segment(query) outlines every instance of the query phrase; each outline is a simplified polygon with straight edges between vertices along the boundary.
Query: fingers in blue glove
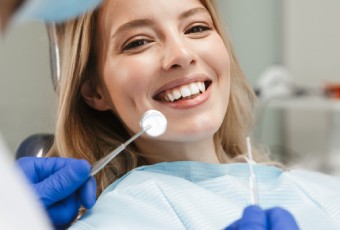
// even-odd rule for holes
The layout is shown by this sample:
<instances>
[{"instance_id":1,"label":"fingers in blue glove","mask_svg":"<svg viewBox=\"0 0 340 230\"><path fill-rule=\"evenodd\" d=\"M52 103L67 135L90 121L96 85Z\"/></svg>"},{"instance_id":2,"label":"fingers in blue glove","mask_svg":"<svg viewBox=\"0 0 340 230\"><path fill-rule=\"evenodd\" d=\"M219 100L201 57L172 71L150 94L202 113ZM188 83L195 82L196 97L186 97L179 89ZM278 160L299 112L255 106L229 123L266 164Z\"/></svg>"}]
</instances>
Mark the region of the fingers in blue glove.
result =
<instances>
[{"instance_id":1,"label":"fingers in blue glove","mask_svg":"<svg viewBox=\"0 0 340 230\"><path fill-rule=\"evenodd\" d=\"M79 193L80 201L83 206L88 209L92 208L96 201L96 180L91 176L81 187Z\"/></svg>"},{"instance_id":2,"label":"fingers in blue glove","mask_svg":"<svg viewBox=\"0 0 340 230\"><path fill-rule=\"evenodd\" d=\"M53 204L58 201L65 199L81 187L88 178L90 173L91 167L89 163L85 160L81 160L69 159L70 160L64 163L64 167L60 168L60 163L58 166L58 170L51 170L55 172L46 178L42 181L36 185L35 189L40 196L40 198L46 206ZM58 160L64 161L65 159L52 158L48 158L47 161L50 161L45 165L49 165L54 162L56 166L59 163Z\"/></svg>"},{"instance_id":3,"label":"fingers in blue glove","mask_svg":"<svg viewBox=\"0 0 340 230\"><path fill-rule=\"evenodd\" d=\"M77 162L81 161L85 161L86 162L85 160L81 160L70 158L60 158L62 157L54 158L46 158L28 157L19 158L16 162L21 170L23 171L25 175L30 181L30 182L35 184L41 181L50 176L56 172L67 166L71 164L71 163L78 164ZM85 162L81 163L87 168L89 168L89 163L83 163Z\"/></svg>"},{"instance_id":4,"label":"fingers in blue glove","mask_svg":"<svg viewBox=\"0 0 340 230\"><path fill-rule=\"evenodd\" d=\"M286 230L298 230L299 228L294 218L291 213L284 209L282 208L276 207L268 210L266 210L267 217L269 224L272 227L269 229Z\"/></svg>"},{"instance_id":5,"label":"fingers in blue glove","mask_svg":"<svg viewBox=\"0 0 340 230\"><path fill-rule=\"evenodd\" d=\"M46 206L48 206L56 202L64 199L79 189L80 191L80 199L82 204L87 208L92 207L96 199L96 183L94 177L89 177L91 168L90 164L87 161L69 158L47 158L25 157L16 161L18 165L22 170L30 182L35 185L35 190Z\"/></svg>"},{"instance_id":6,"label":"fingers in blue glove","mask_svg":"<svg viewBox=\"0 0 340 230\"><path fill-rule=\"evenodd\" d=\"M266 213L258 206L252 205L247 207L246 207L243 213L242 218L235 222L227 228L225 229L230 230L262 230L267 229Z\"/></svg>"},{"instance_id":7,"label":"fingers in blue glove","mask_svg":"<svg viewBox=\"0 0 340 230\"><path fill-rule=\"evenodd\" d=\"M272 208L268 210L263 210L258 206L251 205L244 209L242 218L229 225L225 230L299 230L298 226L293 216L286 210L282 208Z\"/></svg>"},{"instance_id":8,"label":"fingers in blue glove","mask_svg":"<svg viewBox=\"0 0 340 230\"><path fill-rule=\"evenodd\" d=\"M65 226L71 222L76 216L81 205L82 205L86 208L90 208L94 205L96 198L96 183L94 177L89 177L91 168L90 164L87 161L68 158L42 158L28 157L19 159L17 163L32 184L38 196L42 202L55 226Z\"/></svg>"},{"instance_id":9,"label":"fingers in blue glove","mask_svg":"<svg viewBox=\"0 0 340 230\"><path fill-rule=\"evenodd\" d=\"M52 222L57 229L66 229L75 218L77 217L81 204L79 200L76 195L77 194L73 194L67 198L48 207L47 210L49 216Z\"/></svg>"}]
</instances>

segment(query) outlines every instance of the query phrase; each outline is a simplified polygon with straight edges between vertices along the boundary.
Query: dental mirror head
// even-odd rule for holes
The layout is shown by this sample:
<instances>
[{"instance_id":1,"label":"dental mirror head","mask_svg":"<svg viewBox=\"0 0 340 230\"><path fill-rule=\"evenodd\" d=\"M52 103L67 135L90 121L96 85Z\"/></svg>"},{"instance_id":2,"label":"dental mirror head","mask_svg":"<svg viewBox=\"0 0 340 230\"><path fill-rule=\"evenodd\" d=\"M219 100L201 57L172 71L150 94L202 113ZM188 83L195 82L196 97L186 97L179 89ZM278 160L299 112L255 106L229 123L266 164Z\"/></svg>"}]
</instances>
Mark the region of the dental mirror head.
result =
<instances>
[{"instance_id":1,"label":"dental mirror head","mask_svg":"<svg viewBox=\"0 0 340 230\"><path fill-rule=\"evenodd\" d=\"M146 134L152 137L156 137L161 135L166 131L167 125L167 120L164 115L160 112L156 110L147 110L143 115L140 121L140 125L143 130L145 130Z\"/></svg>"}]
</instances>

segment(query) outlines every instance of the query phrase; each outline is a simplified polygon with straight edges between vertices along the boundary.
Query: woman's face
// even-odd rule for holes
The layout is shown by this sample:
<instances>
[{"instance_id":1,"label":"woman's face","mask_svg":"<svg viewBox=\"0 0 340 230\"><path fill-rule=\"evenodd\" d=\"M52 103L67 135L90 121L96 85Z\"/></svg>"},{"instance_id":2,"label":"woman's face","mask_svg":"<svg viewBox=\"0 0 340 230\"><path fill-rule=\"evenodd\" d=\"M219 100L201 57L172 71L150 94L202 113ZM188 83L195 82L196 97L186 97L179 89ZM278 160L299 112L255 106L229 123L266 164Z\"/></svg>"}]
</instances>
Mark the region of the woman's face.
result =
<instances>
[{"instance_id":1,"label":"woman's face","mask_svg":"<svg viewBox=\"0 0 340 230\"><path fill-rule=\"evenodd\" d=\"M212 137L223 121L228 105L230 86L230 66L229 57L223 41L215 29L211 17L199 0L109 0L104 4L99 21L100 38L97 42L99 49L99 56L101 84L97 89L108 107L117 114L132 133L140 131L139 121L145 111L152 109L158 110L164 114L168 121L167 132L158 138L164 141L179 142L190 142Z\"/></svg>"}]
</instances>

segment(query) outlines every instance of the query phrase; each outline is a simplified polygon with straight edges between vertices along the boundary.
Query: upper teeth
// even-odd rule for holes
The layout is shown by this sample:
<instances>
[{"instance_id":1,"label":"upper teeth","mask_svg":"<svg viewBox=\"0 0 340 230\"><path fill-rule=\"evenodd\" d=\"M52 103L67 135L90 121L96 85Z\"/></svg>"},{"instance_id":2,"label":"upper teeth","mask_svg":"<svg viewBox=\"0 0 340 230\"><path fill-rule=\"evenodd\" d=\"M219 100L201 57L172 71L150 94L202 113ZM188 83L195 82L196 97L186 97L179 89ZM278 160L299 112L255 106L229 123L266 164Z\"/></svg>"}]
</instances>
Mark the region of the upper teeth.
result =
<instances>
[{"instance_id":1,"label":"upper teeth","mask_svg":"<svg viewBox=\"0 0 340 230\"><path fill-rule=\"evenodd\" d=\"M182 97L182 98L189 97L193 95L197 94L201 92L205 92L205 86L204 82L192 82L192 83L180 86L180 87L175 88L168 90L165 91L164 98L162 98L166 101L170 101L172 102L176 100L177 100Z\"/></svg>"}]
</instances>

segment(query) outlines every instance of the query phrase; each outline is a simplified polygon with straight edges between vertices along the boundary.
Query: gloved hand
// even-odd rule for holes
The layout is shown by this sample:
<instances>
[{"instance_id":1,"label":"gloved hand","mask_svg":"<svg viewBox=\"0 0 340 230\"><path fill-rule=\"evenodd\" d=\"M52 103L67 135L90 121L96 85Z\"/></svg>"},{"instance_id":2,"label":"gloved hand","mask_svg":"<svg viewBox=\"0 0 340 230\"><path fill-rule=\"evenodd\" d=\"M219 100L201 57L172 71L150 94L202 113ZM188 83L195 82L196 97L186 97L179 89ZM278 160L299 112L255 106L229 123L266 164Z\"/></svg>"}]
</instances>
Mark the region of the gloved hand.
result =
<instances>
[{"instance_id":1,"label":"gloved hand","mask_svg":"<svg viewBox=\"0 0 340 230\"><path fill-rule=\"evenodd\" d=\"M77 217L79 208L82 204L86 208L91 208L94 204L96 200L96 182L93 177L89 177L91 168L90 164L86 161L69 158L47 158L25 157L17 160L17 163L24 173L32 185L38 197L44 206L51 220L57 229L65 229Z\"/></svg>"},{"instance_id":2,"label":"gloved hand","mask_svg":"<svg viewBox=\"0 0 340 230\"><path fill-rule=\"evenodd\" d=\"M225 230L298 230L299 228L293 216L289 212L282 208L277 207L266 210L262 210L259 206L253 205L246 207L241 218L228 226Z\"/></svg>"}]
</instances>

